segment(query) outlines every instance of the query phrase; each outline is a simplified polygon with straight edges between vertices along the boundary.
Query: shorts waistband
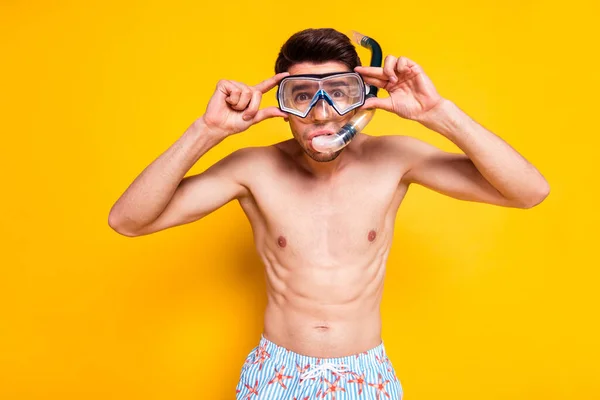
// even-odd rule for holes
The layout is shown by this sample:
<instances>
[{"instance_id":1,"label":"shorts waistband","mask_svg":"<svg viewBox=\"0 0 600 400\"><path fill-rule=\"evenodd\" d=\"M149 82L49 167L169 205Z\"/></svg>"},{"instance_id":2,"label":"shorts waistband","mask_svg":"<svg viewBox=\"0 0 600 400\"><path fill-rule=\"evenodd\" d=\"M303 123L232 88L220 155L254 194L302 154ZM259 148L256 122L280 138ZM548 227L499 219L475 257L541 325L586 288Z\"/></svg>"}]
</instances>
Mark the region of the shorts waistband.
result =
<instances>
[{"instance_id":1,"label":"shorts waistband","mask_svg":"<svg viewBox=\"0 0 600 400\"><path fill-rule=\"evenodd\" d=\"M360 366L365 364L390 362L386 354L383 341L377 346L366 351L348 356L327 358L328 357L315 357L299 354L276 344L267 339L261 333L261 338L259 344L259 351L268 353L271 358L281 360L290 363L295 363L300 366L308 365L331 364L351 366Z\"/></svg>"}]
</instances>

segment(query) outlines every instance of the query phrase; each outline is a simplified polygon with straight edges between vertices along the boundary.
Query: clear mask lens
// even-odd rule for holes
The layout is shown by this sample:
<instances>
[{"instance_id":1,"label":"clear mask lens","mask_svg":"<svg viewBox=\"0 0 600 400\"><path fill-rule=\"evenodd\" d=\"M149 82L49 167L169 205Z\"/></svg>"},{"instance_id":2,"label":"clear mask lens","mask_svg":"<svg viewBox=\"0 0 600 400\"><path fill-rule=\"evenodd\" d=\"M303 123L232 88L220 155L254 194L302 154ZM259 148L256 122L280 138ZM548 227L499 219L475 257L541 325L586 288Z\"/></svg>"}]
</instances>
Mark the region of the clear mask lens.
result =
<instances>
[{"instance_id":1,"label":"clear mask lens","mask_svg":"<svg viewBox=\"0 0 600 400\"><path fill-rule=\"evenodd\" d=\"M278 95L279 104L282 110L302 117L306 116L318 101L322 99L335 109L338 114L342 115L364 104L365 87L361 77L356 73L345 73L328 76L323 78L318 78L298 76L292 76L284 78L280 84Z\"/></svg>"}]
</instances>

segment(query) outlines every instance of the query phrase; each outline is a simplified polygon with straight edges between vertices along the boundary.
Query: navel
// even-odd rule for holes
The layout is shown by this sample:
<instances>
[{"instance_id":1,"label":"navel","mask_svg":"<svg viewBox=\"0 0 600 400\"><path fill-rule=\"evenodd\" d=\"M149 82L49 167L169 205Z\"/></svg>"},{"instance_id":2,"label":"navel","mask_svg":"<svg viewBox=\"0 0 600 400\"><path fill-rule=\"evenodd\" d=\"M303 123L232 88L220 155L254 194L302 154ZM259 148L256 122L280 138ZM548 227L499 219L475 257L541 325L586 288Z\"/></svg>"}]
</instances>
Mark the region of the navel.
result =
<instances>
[{"instance_id":1,"label":"navel","mask_svg":"<svg viewBox=\"0 0 600 400\"><path fill-rule=\"evenodd\" d=\"M372 242L374 241L376 237L376 233L375 230L371 230L368 235L368 239L371 243Z\"/></svg>"},{"instance_id":2,"label":"navel","mask_svg":"<svg viewBox=\"0 0 600 400\"><path fill-rule=\"evenodd\" d=\"M314 327L317 331L321 332L325 332L329 330L331 328L328 326L323 325L319 325Z\"/></svg>"},{"instance_id":3,"label":"navel","mask_svg":"<svg viewBox=\"0 0 600 400\"><path fill-rule=\"evenodd\" d=\"M283 248L286 247L287 242L285 238L283 236L279 236L277 243L278 243L279 247Z\"/></svg>"}]
</instances>

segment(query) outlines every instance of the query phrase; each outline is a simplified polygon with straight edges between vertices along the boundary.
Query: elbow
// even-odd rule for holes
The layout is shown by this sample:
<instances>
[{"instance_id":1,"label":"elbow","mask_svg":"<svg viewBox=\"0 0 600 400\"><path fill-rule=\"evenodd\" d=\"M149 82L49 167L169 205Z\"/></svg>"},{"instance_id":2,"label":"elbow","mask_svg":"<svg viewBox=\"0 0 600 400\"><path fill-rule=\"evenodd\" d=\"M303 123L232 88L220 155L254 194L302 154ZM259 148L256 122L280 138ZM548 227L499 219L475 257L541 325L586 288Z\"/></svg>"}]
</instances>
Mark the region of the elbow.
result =
<instances>
[{"instance_id":1,"label":"elbow","mask_svg":"<svg viewBox=\"0 0 600 400\"><path fill-rule=\"evenodd\" d=\"M108 218L108 224L111 229L120 234L127 237L134 237L138 236L138 235L134 233L123 228L123 225L121 221L115 213L111 212L110 211Z\"/></svg>"},{"instance_id":2,"label":"elbow","mask_svg":"<svg viewBox=\"0 0 600 400\"><path fill-rule=\"evenodd\" d=\"M528 209L532 208L538 205L544 201L548 196L550 192L550 187L547 181L545 180L540 184L539 184L533 192L520 202L519 208Z\"/></svg>"}]
</instances>

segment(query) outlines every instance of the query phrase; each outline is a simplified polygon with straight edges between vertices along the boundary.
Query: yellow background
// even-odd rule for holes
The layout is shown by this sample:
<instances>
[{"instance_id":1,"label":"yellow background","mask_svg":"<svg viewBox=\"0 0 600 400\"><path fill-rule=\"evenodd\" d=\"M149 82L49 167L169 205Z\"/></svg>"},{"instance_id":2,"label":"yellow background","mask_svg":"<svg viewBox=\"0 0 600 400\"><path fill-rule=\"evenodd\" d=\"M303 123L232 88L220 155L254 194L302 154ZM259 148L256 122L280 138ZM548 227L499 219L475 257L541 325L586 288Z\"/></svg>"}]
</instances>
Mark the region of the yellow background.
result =
<instances>
[{"instance_id":1,"label":"yellow background","mask_svg":"<svg viewBox=\"0 0 600 400\"><path fill-rule=\"evenodd\" d=\"M600 399L598 304L598 180L599 2L492 1L326 2L168 1L20 2L3 0L0 5L0 109L2 192L0 295L0 399L232 399L242 362L261 334L265 287L260 262L253 248L251 230L235 201L199 222L134 239L118 235L106 224L110 207L142 169L168 148L203 111L219 78L254 84L272 75L278 49L291 34L308 27L333 27L345 33L352 28L378 39L385 54L405 55L421 65L440 91L478 121L505 139L541 170L552 186L549 198L535 209L521 210L457 201L418 187L412 188L399 212L382 307L385 344L409 400L450 399L471 400ZM269 120L221 143L198 162L189 173L198 173L239 147L269 144L292 137L284 120ZM379 111L365 132L373 134L407 134L454 152L454 144L419 125ZM272 92L266 96L265 105L276 105ZM369 61L368 51L359 49L364 64Z\"/></svg>"}]
</instances>

